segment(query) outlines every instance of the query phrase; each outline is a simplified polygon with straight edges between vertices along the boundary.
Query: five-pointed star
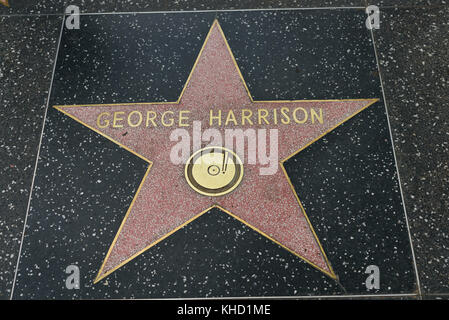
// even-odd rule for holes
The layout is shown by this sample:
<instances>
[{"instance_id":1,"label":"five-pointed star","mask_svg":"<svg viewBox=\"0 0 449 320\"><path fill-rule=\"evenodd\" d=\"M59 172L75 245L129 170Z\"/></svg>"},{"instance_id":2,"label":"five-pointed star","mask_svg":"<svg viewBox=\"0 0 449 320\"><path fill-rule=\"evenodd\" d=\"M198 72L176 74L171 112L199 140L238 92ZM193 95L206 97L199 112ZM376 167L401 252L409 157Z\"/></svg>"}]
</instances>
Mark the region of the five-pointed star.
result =
<instances>
[{"instance_id":1,"label":"five-pointed star","mask_svg":"<svg viewBox=\"0 0 449 320\"><path fill-rule=\"evenodd\" d=\"M323 250L282 164L286 160L376 101L378 99L295 101L254 101L247 88L219 23L214 21L178 101L166 103L150 103L95 105L54 106L60 111L150 163L147 171L102 264L95 281L99 281L171 234L208 211L212 207L218 207L331 277L336 278ZM174 143L169 138L172 128L161 125L130 127L125 125L101 127L97 121L100 114L111 115L116 112L127 114L133 110L145 115L149 109L160 117L165 111L190 110L189 119L200 120L204 130L210 127L209 110L221 110L223 114L230 110L263 108L271 112L275 109L279 111L282 107L295 108L322 108L324 116L324 123L282 124L253 123L252 128L278 129L279 149L280 168L274 175L259 175L260 164L244 164L245 175L239 186L229 194L217 197L205 196L195 192L184 178L184 164L173 164L170 160L170 150ZM223 133L226 126L214 124L216 128ZM238 127L244 129L250 124Z\"/></svg>"}]
</instances>

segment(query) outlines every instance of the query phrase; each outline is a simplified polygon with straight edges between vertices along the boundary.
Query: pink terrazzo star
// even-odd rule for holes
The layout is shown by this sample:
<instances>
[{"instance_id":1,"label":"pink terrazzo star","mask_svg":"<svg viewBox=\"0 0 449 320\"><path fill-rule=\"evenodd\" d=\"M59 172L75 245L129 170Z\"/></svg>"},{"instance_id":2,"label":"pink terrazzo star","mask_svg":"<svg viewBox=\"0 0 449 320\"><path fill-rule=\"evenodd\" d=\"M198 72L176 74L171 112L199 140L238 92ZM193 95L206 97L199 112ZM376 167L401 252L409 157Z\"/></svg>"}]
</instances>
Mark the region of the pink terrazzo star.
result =
<instances>
[{"instance_id":1,"label":"pink terrazzo star","mask_svg":"<svg viewBox=\"0 0 449 320\"><path fill-rule=\"evenodd\" d=\"M164 111L171 110L175 113L181 110L189 110L189 119L201 121L203 130L209 128L209 110L222 110L224 116L230 109L237 113L242 109L268 109L270 125L254 123L251 128L279 129L279 159L285 159L307 146L376 101L376 99L302 101L253 101L242 78L219 24L216 20L211 28L195 65L178 102L164 103L64 106L56 106L57 109L151 163L145 176L106 256L95 281L97 282L188 223L215 206L230 214L331 277L336 277L314 232L281 163L280 168L275 175L259 175L260 164L244 164L244 176L239 186L229 194L217 197L204 196L194 191L184 178L184 164L176 165L170 161L170 151L175 143L170 141L169 136L174 127L144 125L100 128L97 123L98 116L102 113L112 114L117 111L124 112L124 118L132 111L137 111L144 115L151 109L160 117ZM325 123L283 124L274 124L272 111L284 107L292 109L297 107L323 109ZM214 126L222 132L231 126ZM248 123L238 128L247 129Z\"/></svg>"}]
</instances>

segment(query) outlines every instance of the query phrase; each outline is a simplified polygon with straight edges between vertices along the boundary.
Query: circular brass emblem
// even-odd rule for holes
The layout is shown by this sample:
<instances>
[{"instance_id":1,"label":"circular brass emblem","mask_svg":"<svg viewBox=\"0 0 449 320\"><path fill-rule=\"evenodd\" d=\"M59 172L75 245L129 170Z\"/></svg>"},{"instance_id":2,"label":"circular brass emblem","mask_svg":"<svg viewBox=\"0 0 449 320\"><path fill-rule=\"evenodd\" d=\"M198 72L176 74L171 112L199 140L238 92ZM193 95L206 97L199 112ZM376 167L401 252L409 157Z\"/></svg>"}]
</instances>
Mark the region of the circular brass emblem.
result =
<instances>
[{"instance_id":1,"label":"circular brass emblem","mask_svg":"<svg viewBox=\"0 0 449 320\"><path fill-rule=\"evenodd\" d=\"M185 167L185 176L188 183L194 190L201 194L209 196L220 196L231 192L238 186L242 179L243 175L243 166L239 157L233 151L220 147L206 147L195 152L189 159Z\"/></svg>"}]
</instances>

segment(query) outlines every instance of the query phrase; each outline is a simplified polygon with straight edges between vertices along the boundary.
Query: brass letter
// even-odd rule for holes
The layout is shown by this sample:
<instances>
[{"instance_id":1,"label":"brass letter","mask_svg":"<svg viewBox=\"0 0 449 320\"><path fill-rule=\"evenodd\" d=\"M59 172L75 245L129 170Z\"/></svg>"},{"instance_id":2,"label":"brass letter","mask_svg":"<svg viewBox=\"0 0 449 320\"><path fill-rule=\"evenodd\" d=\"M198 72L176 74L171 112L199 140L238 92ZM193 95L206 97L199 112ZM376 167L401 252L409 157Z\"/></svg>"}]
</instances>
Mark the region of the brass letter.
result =
<instances>
[{"instance_id":1,"label":"brass letter","mask_svg":"<svg viewBox=\"0 0 449 320\"><path fill-rule=\"evenodd\" d=\"M285 124L289 124L290 122L290 118L287 113L289 112L289 109L285 107L283 108L281 108L281 112L282 116L283 116L287 119L286 121L283 117L281 120L282 123Z\"/></svg>"},{"instance_id":2,"label":"brass letter","mask_svg":"<svg viewBox=\"0 0 449 320\"><path fill-rule=\"evenodd\" d=\"M228 113L225 124L227 126L230 121L231 121L235 124L233 125L238 125L237 121L236 120L235 116L232 110L231 109Z\"/></svg>"},{"instance_id":3,"label":"brass letter","mask_svg":"<svg viewBox=\"0 0 449 320\"><path fill-rule=\"evenodd\" d=\"M187 117L189 116L183 116L184 113L190 113L190 111L186 110L183 110L179 111L179 127L183 127L188 126L190 125L188 123L184 123L181 121L186 120L190 119Z\"/></svg>"},{"instance_id":4,"label":"brass letter","mask_svg":"<svg viewBox=\"0 0 449 320\"><path fill-rule=\"evenodd\" d=\"M114 112L113 119L113 127L116 128L123 127L123 125L121 124L116 123L119 121L123 121L125 119L117 117L120 113L120 115L124 115L125 113L126 112L116 111L118 112Z\"/></svg>"},{"instance_id":5,"label":"brass letter","mask_svg":"<svg viewBox=\"0 0 449 320\"><path fill-rule=\"evenodd\" d=\"M108 116L111 115L107 112L106 112L99 114L99 115L97 119L97 127L101 128L105 128L109 126L110 123L109 120L106 119L104 122L106 124L102 125L100 123L100 118L104 115Z\"/></svg>"},{"instance_id":6,"label":"brass letter","mask_svg":"<svg viewBox=\"0 0 449 320\"><path fill-rule=\"evenodd\" d=\"M213 111L211 108L210 113L210 126L214 125L213 124L213 120L216 119L218 120L218 126L221 126L221 110L218 110L218 116L213 116Z\"/></svg>"},{"instance_id":7,"label":"brass letter","mask_svg":"<svg viewBox=\"0 0 449 320\"><path fill-rule=\"evenodd\" d=\"M247 109L242 109L242 126L245 125L245 121L246 119L249 123L249 124L253 125L253 123L251 119L250 119L252 115L253 114L251 110ZM244 114L247 113L246 115Z\"/></svg>"},{"instance_id":8,"label":"brass letter","mask_svg":"<svg viewBox=\"0 0 449 320\"><path fill-rule=\"evenodd\" d=\"M319 122L319 123L323 124L323 113L321 107L319 110L320 114L318 117L318 115L314 109L312 107L311 110L312 123L315 123L315 117Z\"/></svg>"},{"instance_id":9,"label":"brass letter","mask_svg":"<svg viewBox=\"0 0 449 320\"><path fill-rule=\"evenodd\" d=\"M293 112L293 117L295 122L301 124L305 123L307 121L308 117L307 111L303 108L301 107L296 108ZM297 110L301 110L304 114L304 116L303 120L299 121L296 115Z\"/></svg>"},{"instance_id":10,"label":"brass letter","mask_svg":"<svg viewBox=\"0 0 449 320\"><path fill-rule=\"evenodd\" d=\"M268 115L268 110L264 109L258 109L258 124L260 125L262 124L261 119L263 119L266 124L270 124L269 123L266 119L266 118ZM261 115L262 110L264 113L264 115Z\"/></svg>"},{"instance_id":11,"label":"brass letter","mask_svg":"<svg viewBox=\"0 0 449 320\"><path fill-rule=\"evenodd\" d=\"M172 117L168 119L169 121L169 123L165 123L164 118L165 120L165 115L168 114L174 115L172 114L175 114L171 111L166 111L162 114L161 119L161 124L162 122L163 126L168 127L173 125L174 121L174 119Z\"/></svg>"},{"instance_id":12,"label":"brass letter","mask_svg":"<svg viewBox=\"0 0 449 320\"><path fill-rule=\"evenodd\" d=\"M147 111L146 126L147 128L149 125L149 121L151 121L154 127L157 127L157 125L154 120L156 117L156 112L154 111ZM152 114L152 117L150 117L150 114Z\"/></svg>"},{"instance_id":13,"label":"brass letter","mask_svg":"<svg viewBox=\"0 0 449 320\"><path fill-rule=\"evenodd\" d=\"M128 125L131 127L135 127L140 126L140 125L142 122L142 115L140 111L134 110L128 114ZM137 114L138 116L138 122L134 124L131 122L131 118L133 114Z\"/></svg>"}]
</instances>

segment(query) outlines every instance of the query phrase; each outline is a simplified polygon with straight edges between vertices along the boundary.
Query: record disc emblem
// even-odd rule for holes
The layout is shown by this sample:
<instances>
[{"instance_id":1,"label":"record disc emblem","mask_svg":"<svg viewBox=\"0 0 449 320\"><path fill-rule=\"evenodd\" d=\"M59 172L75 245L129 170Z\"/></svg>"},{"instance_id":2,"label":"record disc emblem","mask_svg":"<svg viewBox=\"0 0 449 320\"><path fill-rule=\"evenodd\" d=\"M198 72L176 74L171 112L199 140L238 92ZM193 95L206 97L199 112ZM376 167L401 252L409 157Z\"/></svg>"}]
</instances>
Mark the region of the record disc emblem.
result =
<instances>
[{"instance_id":1,"label":"record disc emblem","mask_svg":"<svg viewBox=\"0 0 449 320\"><path fill-rule=\"evenodd\" d=\"M198 150L190 157L185 167L185 177L190 186L196 191L201 194L209 196L220 196L232 192L240 183L243 176L243 166L239 157L233 151L220 147L209 147Z\"/></svg>"}]
</instances>

